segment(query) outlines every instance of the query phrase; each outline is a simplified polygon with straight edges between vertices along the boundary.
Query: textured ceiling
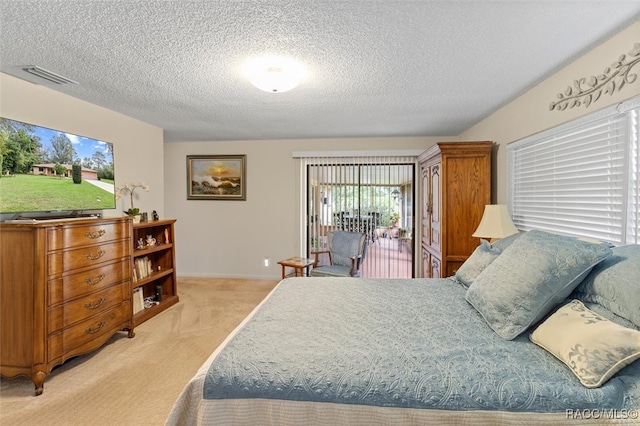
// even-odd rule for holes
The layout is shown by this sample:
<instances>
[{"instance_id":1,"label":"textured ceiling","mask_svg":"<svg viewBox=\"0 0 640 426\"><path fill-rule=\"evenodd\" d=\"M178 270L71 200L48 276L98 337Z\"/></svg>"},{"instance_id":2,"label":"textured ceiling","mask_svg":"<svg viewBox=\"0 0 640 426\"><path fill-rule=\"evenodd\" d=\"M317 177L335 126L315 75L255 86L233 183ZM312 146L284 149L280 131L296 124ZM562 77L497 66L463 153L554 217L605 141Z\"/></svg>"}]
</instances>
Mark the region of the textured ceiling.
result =
<instances>
[{"instance_id":1,"label":"textured ceiling","mask_svg":"<svg viewBox=\"0 0 640 426\"><path fill-rule=\"evenodd\" d=\"M0 70L163 128L165 141L188 141L387 136L456 136L551 74L640 18L640 1L550 1L481 1L323 0L275 1L264 0L226 1L43 0L39 1L0 0ZM267 53L294 56L308 68L308 77L295 90L277 95L259 91L241 76L241 64L248 56ZM26 65L36 65L79 82L75 85L55 85L21 71ZM611 52L613 61L624 52Z\"/></svg>"}]
</instances>

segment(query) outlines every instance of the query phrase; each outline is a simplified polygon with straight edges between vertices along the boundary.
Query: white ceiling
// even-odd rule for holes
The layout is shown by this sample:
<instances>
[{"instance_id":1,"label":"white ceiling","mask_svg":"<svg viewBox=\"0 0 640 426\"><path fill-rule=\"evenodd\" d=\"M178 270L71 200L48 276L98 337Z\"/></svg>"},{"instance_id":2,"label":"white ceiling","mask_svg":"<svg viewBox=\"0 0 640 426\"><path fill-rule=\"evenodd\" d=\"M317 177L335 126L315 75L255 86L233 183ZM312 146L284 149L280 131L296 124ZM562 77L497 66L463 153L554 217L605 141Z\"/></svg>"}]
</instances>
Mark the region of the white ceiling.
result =
<instances>
[{"instance_id":1,"label":"white ceiling","mask_svg":"<svg viewBox=\"0 0 640 426\"><path fill-rule=\"evenodd\" d=\"M163 128L165 141L192 141L391 136L455 136L616 33L640 18L640 0L512 1L293 0L285 1L263 0L226 1L46 0L36 1L0 0L0 70ZM291 92L275 94L259 91L241 76L240 65L249 55L272 53L293 56L307 66L309 77ZM26 74L21 68L33 64L77 81L77 85L56 85ZM613 62L623 52L611 52Z\"/></svg>"}]
</instances>

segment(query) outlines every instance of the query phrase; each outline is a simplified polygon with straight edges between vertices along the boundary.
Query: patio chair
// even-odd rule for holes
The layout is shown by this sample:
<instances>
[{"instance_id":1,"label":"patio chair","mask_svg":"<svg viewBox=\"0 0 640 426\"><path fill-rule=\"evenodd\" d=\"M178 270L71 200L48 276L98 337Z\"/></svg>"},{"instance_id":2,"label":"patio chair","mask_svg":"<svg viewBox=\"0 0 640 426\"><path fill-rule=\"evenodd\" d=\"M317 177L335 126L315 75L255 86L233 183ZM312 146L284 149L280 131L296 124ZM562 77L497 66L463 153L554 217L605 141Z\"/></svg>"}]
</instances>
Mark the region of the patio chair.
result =
<instances>
[{"instance_id":1,"label":"patio chair","mask_svg":"<svg viewBox=\"0 0 640 426\"><path fill-rule=\"evenodd\" d=\"M315 256L313 266L310 272L310 276L314 276L337 277L341 276L348 277L360 277L360 268L365 257L367 245L367 237L366 233L336 230L328 232L328 250L315 251L311 252ZM329 257L329 265L318 266L319 255L323 253L327 253Z\"/></svg>"},{"instance_id":2,"label":"patio chair","mask_svg":"<svg viewBox=\"0 0 640 426\"><path fill-rule=\"evenodd\" d=\"M380 219L381 213L377 212L369 212L369 215L371 218L370 222L369 237L372 242L378 240L378 227L380 223Z\"/></svg>"},{"instance_id":3,"label":"patio chair","mask_svg":"<svg viewBox=\"0 0 640 426\"><path fill-rule=\"evenodd\" d=\"M409 251L411 251L412 245L412 233L410 229L409 230L402 228L400 228L398 232L398 244L399 252L402 252L403 249L403 245L406 241L407 245L408 243Z\"/></svg>"}]
</instances>

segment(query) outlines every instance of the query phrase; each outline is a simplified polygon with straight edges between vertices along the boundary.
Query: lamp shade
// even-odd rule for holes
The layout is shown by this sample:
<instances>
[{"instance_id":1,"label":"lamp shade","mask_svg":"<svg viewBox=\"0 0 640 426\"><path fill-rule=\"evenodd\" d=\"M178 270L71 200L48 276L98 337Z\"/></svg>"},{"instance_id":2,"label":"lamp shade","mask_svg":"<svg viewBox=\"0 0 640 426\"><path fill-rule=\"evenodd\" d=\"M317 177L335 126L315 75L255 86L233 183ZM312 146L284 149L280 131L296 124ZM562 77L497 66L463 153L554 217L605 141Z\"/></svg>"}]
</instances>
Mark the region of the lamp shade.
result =
<instances>
[{"instance_id":1,"label":"lamp shade","mask_svg":"<svg viewBox=\"0 0 640 426\"><path fill-rule=\"evenodd\" d=\"M519 232L512 220L506 205L498 204L496 205L486 205L483 216L478 227L472 235L474 237L489 239L500 239Z\"/></svg>"}]
</instances>

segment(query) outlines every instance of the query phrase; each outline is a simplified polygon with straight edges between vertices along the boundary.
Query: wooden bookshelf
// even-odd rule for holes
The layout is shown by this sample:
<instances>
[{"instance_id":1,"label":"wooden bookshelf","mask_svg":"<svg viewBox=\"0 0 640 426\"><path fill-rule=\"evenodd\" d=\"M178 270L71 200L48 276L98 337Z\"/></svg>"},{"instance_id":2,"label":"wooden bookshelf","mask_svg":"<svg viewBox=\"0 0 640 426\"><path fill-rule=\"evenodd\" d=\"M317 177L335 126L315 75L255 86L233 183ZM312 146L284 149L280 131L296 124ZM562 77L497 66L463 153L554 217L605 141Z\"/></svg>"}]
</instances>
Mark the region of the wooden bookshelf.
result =
<instances>
[{"instance_id":1,"label":"wooden bookshelf","mask_svg":"<svg viewBox=\"0 0 640 426\"><path fill-rule=\"evenodd\" d=\"M175 240L174 225L177 220L171 219L145 222L133 224L132 254L133 323L135 327L178 302L177 285L175 262ZM142 306L139 306L140 302L136 302L137 288L142 292Z\"/></svg>"}]
</instances>

